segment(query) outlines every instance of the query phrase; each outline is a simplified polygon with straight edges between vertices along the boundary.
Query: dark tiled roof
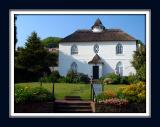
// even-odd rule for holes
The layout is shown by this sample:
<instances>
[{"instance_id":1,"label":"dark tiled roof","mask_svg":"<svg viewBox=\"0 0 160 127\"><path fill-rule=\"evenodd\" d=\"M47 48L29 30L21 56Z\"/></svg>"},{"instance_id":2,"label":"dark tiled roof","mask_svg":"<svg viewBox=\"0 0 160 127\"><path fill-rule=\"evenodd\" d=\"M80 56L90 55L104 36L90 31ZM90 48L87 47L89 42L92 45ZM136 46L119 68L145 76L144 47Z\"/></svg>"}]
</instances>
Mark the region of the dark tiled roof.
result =
<instances>
[{"instance_id":1,"label":"dark tiled roof","mask_svg":"<svg viewBox=\"0 0 160 127\"><path fill-rule=\"evenodd\" d=\"M88 64L103 64L103 62L99 55L97 54L96 54L91 61L88 62Z\"/></svg>"},{"instance_id":2,"label":"dark tiled roof","mask_svg":"<svg viewBox=\"0 0 160 127\"><path fill-rule=\"evenodd\" d=\"M97 33L91 31L93 30L78 30L73 33L72 34L68 36L61 40L63 41L60 42L92 42L96 41L94 42L99 41L135 41L136 39L128 34L119 29L107 29L103 30L104 31Z\"/></svg>"}]
</instances>

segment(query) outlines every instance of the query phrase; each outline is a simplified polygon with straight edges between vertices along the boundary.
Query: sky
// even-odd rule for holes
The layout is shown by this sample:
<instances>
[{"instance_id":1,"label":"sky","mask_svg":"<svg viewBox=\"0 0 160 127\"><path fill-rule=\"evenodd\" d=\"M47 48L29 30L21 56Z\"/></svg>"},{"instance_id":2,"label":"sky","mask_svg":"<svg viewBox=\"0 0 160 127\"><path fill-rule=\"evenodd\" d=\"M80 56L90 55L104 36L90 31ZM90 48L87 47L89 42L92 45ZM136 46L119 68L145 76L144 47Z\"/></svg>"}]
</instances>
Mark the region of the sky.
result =
<instances>
[{"instance_id":1,"label":"sky","mask_svg":"<svg viewBox=\"0 0 160 127\"><path fill-rule=\"evenodd\" d=\"M86 15L82 14L84 15L18 15L17 18L16 22L17 30L17 37L18 41L16 47L24 46L25 43L28 37L29 36L30 36L33 31L37 32L38 36L42 39L43 39L50 36L63 38L71 34L77 30L80 29L91 29L92 24L93 25L97 18L99 18L105 27L109 29L113 28L120 29L129 34L135 38L142 41L144 44L145 42L145 15L90 15Z\"/></svg>"}]
</instances>

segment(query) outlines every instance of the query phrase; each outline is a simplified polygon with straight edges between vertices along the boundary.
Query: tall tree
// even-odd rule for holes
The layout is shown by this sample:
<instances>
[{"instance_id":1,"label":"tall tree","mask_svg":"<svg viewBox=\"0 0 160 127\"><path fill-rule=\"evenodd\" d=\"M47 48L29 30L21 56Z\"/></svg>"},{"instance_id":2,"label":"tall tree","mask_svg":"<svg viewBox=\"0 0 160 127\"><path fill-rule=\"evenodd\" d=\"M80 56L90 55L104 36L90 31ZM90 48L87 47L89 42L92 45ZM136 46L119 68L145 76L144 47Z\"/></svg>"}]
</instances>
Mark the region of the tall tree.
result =
<instances>
[{"instance_id":1,"label":"tall tree","mask_svg":"<svg viewBox=\"0 0 160 127\"><path fill-rule=\"evenodd\" d=\"M52 56L52 54L47 51L41 43L41 41L39 37L38 37L36 32L33 32L28 38L26 44L25 42L25 47L18 51L18 55L16 61L17 66L18 66L25 69L30 72L32 72L36 75L33 75L38 78L39 77L43 75L43 72L45 72L49 70L49 68L48 67L54 64Z\"/></svg>"},{"instance_id":2,"label":"tall tree","mask_svg":"<svg viewBox=\"0 0 160 127\"><path fill-rule=\"evenodd\" d=\"M143 81L147 80L146 79L146 49L144 44L140 41L137 42L138 44L137 50L134 52L133 58L133 61L131 62L133 66L136 70L136 74L139 79Z\"/></svg>"}]
</instances>

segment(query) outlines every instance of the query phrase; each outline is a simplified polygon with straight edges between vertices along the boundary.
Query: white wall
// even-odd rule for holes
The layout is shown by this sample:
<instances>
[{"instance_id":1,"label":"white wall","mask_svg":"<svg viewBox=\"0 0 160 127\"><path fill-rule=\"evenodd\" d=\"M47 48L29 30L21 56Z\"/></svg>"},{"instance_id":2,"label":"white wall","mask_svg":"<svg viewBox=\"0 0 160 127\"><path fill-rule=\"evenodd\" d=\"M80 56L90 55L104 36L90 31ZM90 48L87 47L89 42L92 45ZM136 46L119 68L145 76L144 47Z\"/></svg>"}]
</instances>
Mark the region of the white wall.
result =
<instances>
[{"instance_id":1,"label":"white wall","mask_svg":"<svg viewBox=\"0 0 160 127\"><path fill-rule=\"evenodd\" d=\"M95 43L99 45L99 50L98 55L103 59L104 63L101 73L104 75L115 71L116 65L119 61L121 61L123 65L123 75L126 76L130 74L131 73L135 73L135 71L130 62L132 60L132 56L134 52L132 52L136 50L136 42L134 41L126 42L122 41L124 42L117 41L119 42L78 42L74 43L73 42L69 42L63 43L62 41L59 45L59 71L60 75L66 76L67 73L70 68L70 66L72 62L76 62L78 66L78 72L84 73L85 74L92 75L92 65L89 65L88 62L93 58L95 54L93 48ZM116 52L116 46L120 42L123 46L123 54L121 55L117 55ZM76 55L71 55L71 46L74 44L76 44L78 48L78 54Z\"/></svg>"}]
</instances>

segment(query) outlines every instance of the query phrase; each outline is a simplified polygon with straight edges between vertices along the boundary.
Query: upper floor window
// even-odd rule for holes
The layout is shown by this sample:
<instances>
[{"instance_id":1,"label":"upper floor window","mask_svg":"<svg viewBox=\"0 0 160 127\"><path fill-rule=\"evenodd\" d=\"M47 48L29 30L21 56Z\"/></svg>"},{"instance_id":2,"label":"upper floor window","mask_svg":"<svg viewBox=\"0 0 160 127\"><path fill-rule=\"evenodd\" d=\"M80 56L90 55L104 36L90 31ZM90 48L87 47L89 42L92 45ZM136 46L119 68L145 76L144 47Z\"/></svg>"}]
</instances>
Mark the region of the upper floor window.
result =
<instances>
[{"instance_id":1,"label":"upper floor window","mask_svg":"<svg viewBox=\"0 0 160 127\"><path fill-rule=\"evenodd\" d=\"M77 66L76 62L73 62L71 65L71 69L75 74L77 71L78 66Z\"/></svg>"},{"instance_id":2,"label":"upper floor window","mask_svg":"<svg viewBox=\"0 0 160 127\"><path fill-rule=\"evenodd\" d=\"M123 54L123 48L122 44L118 43L116 47L116 54Z\"/></svg>"},{"instance_id":3,"label":"upper floor window","mask_svg":"<svg viewBox=\"0 0 160 127\"><path fill-rule=\"evenodd\" d=\"M71 50L71 55L78 54L78 50L77 45L73 44L75 45L72 45Z\"/></svg>"},{"instance_id":4,"label":"upper floor window","mask_svg":"<svg viewBox=\"0 0 160 127\"><path fill-rule=\"evenodd\" d=\"M94 46L94 52L97 54L99 50L99 46L100 45L96 44Z\"/></svg>"}]
</instances>

